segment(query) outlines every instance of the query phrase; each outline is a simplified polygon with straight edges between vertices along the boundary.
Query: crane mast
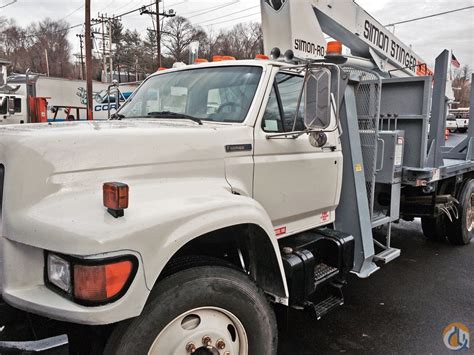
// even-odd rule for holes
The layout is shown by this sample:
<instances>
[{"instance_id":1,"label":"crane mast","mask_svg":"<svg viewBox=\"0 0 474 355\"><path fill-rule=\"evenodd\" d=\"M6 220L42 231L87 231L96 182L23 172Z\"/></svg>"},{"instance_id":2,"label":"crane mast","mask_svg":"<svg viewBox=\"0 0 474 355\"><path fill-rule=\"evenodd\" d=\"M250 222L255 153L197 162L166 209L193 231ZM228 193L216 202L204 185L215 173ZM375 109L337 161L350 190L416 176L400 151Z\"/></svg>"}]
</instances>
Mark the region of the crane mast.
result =
<instances>
[{"instance_id":1,"label":"crane mast","mask_svg":"<svg viewBox=\"0 0 474 355\"><path fill-rule=\"evenodd\" d=\"M262 18L265 52L269 53L273 47L278 47L283 50L292 49L296 57L306 59L320 59L324 57L326 44L325 35L341 42L351 50L352 55L370 60L381 73L391 72L393 76L420 76L432 74L426 65L424 60L354 1L350 0L261 0Z\"/></svg>"}]
</instances>

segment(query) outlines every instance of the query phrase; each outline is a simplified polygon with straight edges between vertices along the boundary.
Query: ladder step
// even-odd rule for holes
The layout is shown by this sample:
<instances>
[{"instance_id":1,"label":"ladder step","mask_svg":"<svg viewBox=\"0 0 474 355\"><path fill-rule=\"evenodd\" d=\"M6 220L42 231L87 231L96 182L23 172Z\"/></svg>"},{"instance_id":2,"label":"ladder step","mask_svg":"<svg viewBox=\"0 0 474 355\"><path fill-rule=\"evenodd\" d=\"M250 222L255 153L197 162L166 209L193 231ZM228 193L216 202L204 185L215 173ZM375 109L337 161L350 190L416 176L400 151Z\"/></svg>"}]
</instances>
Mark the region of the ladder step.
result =
<instances>
[{"instance_id":1,"label":"ladder step","mask_svg":"<svg viewBox=\"0 0 474 355\"><path fill-rule=\"evenodd\" d=\"M400 249L393 248L389 248L374 256L373 260L376 261L380 261L386 263L390 262L395 259L399 257L401 253Z\"/></svg>"},{"instance_id":2,"label":"ladder step","mask_svg":"<svg viewBox=\"0 0 474 355\"><path fill-rule=\"evenodd\" d=\"M376 228L377 227L382 226L391 222L391 218L386 216L381 216L383 217L377 217L372 220L372 228Z\"/></svg>"},{"instance_id":3,"label":"ladder step","mask_svg":"<svg viewBox=\"0 0 474 355\"><path fill-rule=\"evenodd\" d=\"M332 310L344 304L344 300L342 297L338 297L338 296L333 295L313 306L317 319L318 320L322 319L321 318Z\"/></svg>"},{"instance_id":4,"label":"ladder step","mask_svg":"<svg viewBox=\"0 0 474 355\"><path fill-rule=\"evenodd\" d=\"M315 266L314 271L314 276L315 284L319 284L324 281L338 274L339 273L339 269L328 265L324 263L320 263Z\"/></svg>"}]
</instances>

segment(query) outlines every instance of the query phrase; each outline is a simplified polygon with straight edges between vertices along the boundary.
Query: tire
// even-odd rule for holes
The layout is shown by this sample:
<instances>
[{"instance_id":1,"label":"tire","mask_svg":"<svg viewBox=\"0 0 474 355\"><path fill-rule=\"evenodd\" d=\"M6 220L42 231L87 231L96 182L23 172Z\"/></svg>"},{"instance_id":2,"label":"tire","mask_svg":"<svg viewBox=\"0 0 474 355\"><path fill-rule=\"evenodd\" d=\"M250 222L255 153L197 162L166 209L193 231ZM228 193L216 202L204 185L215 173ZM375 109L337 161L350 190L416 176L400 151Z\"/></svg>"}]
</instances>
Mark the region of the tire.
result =
<instances>
[{"instance_id":1,"label":"tire","mask_svg":"<svg viewBox=\"0 0 474 355\"><path fill-rule=\"evenodd\" d=\"M195 347L194 354L213 354L203 346L203 334L208 334L211 339L211 345L216 350L218 340L222 338L226 347L220 353L227 351L234 355L240 354L236 349L237 343L244 344L245 339L248 343L248 350L243 346L239 347L242 354L274 355L277 351L277 326L274 313L263 292L243 272L220 266L200 266L178 272L158 282L147 304L139 317L118 325L111 335L105 350L105 354L173 354L175 348L181 353L192 353L185 348L192 343ZM210 324L214 321L213 328L206 328L205 324ZM240 336L242 328L247 336Z\"/></svg>"},{"instance_id":2,"label":"tire","mask_svg":"<svg viewBox=\"0 0 474 355\"><path fill-rule=\"evenodd\" d=\"M446 225L445 221L446 217L441 215L436 218L424 217L421 219L423 232L426 238L433 241L444 241L446 238Z\"/></svg>"},{"instance_id":3,"label":"tire","mask_svg":"<svg viewBox=\"0 0 474 355\"><path fill-rule=\"evenodd\" d=\"M464 134L462 133L466 133L468 129L466 128L460 128L459 127L458 132Z\"/></svg>"},{"instance_id":4,"label":"tire","mask_svg":"<svg viewBox=\"0 0 474 355\"><path fill-rule=\"evenodd\" d=\"M459 196L459 218L451 223L447 223L447 236L451 244L456 245L468 245L474 236L474 227L472 209L474 206L472 200L474 193L474 179L470 179L465 184Z\"/></svg>"}]
</instances>

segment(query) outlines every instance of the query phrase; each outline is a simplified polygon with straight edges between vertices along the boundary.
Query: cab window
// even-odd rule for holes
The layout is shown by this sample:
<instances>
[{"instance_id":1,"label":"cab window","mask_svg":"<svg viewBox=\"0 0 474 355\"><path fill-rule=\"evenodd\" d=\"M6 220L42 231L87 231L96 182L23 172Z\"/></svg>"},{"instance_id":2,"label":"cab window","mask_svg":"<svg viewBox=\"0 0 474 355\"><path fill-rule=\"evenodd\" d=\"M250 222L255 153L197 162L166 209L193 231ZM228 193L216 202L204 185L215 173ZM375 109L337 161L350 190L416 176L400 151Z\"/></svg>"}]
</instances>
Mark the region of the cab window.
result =
<instances>
[{"instance_id":1,"label":"cab window","mask_svg":"<svg viewBox=\"0 0 474 355\"><path fill-rule=\"evenodd\" d=\"M0 97L0 115L6 115L7 113L7 98L5 97Z\"/></svg>"},{"instance_id":2,"label":"cab window","mask_svg":"<svg viewBox=\"0 0 474 355\"><path fill-rule=\"evenodd\" d=\"M15 113L21 113L21 98L15 98L14 101L14 107Z\"/></svg>"},{"instance_id":3,"label":"cab window","mask_svg":"<svg viewBox=\"0 0 474 355\"><path fill-rule=\"evenodd\" d=\"M276 133L293 131L293 127L297 109L299 97L304 83L304 77L298 75L283 73L278 73L275 80L264 115L262 123L262 127L265 132L272 132ZM295 127L295 131L300 131L305 129L303 122L304 112L304 94L301 101Z\"/></svg>"}]
</instances>

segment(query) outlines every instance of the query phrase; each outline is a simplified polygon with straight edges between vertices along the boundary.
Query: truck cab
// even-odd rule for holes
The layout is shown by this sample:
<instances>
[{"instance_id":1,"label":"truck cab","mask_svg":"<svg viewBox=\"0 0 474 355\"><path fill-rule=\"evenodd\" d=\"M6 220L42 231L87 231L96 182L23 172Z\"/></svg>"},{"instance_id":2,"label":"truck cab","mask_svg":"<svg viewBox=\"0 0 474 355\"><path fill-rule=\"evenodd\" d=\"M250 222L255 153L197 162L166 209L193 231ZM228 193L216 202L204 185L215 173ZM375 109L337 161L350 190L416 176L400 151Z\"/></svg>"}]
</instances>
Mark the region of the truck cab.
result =
<instances>
[{"instance_id":1,"label":"truck cab","mask_svg":"<svg viewBox=\"0 0 474 355\"><path fill-rule=\"evenodd\" d=\"M147 78L110 121L68 122L4 127L0 129L3 195L0 258L0 291L4 300L13 307L49 318L90 326L116 323L141 315L151 300L154 290L185 260L204 271L228 273L219 268L234 264L246 272L277 303L306 307L315 289L327 286L337 291L353 264L353 244L350 236L315 231L333 223L340 196L343 164L335 97L329 69L322 67L308 76L304 67L272 60L234 60L193 65L159 72ZM112 273L114 286L94 294L87 285L103 271ZM206 309L198 317L228 319L238 334L240 323L225 311ZM292 275L290 288L295 286L302 275L305 280L297 297L290 299L285 274ZM245 323L262 333L275 328L275 322L268 318L266 327L251 321ZM213 346L232 350L232 331L218 335L228 347L216 344L213 336ZM319 315L342 303L342 298L330 295L330 307L318 308ZM128 208L113 204L115 193L124 193ZM261 304L258 308L269 309L262 295L253 293ZM156 353L170 353L163 342L158 343ZM274 350L255 351L257 345L249 344L250 353L272 353ZM12 114L14 99L3 100ZM232 292L238 299L247 297L242 290ZM244 285L241 274L228 276ZM274 347L273 338L262 335L257 338L269 338L267 346ZM318 255L316 243L329 252ZM32 169L28 174L15 174L19 169ZM282 258L281 248L286 248L287 254ZM95 269L97 276L85 275ZM81 264L84 278L79 275ZM337 288L331 284L337 279Z\"/></svg>"},{"instance_id":2,"label":"truck cab","mask_svg":"<svg viewBox=\"0 0 474 355\"><path fill-rule=\"evenodd\" d=\"M26 111L26 101L24 96L12 94L4 94L0 93L0 125L5 124L14 124L25 123Z\"/></svg>"}]
</instances>

